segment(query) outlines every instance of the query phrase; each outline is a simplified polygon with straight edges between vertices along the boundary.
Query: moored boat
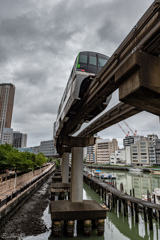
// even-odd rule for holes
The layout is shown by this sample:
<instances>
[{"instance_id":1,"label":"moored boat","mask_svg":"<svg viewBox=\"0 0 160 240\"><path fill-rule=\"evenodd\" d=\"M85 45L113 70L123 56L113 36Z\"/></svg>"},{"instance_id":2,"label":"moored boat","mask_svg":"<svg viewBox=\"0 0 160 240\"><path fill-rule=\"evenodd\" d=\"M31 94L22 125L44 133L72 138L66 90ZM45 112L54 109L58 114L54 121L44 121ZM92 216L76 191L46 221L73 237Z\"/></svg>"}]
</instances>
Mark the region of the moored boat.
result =
<instances>
[{"instance_id":1,"label":"moored boat","mask_svg":"<svg viewBox=\"0 0 160 240\"><path fill-rule=\"evenodd\" d=\"M95 177L100 178L102 173L101 172L101 171L97 169L97 170L92 171L92 175Z\"/></svg>"},{"instance_id":2,"label":"moored boat","mask_svg":"<svg viewBox=\"0 0 160 240\"><path fill-rule=\"evenodd\" d=\"M150 171L154 174L160 175L160 169L155 169L157 168L153 169Z\"/></svg>"},{"instance_id":3,"label":"moored boat","mask_svg":"<svg viewBox=\"0 0 160 240\"><path fill-rule=\"evenodd\" d=\"M130 173L131 172L135 172L140 173L138 172L143 172L143 169L139 168L129 168Z\"/></svg>"},{"instance_id":4,"label":"moored boat","mask_svg":"<svg viewBox=\"0 0 160 240\"><path fill-rule=\"evenodd\" d=\"M101 179L116 179L116 178L113 174L107 173L109 174L105 173L102 173L101 175Z\"/></svg>"}]
</instances>

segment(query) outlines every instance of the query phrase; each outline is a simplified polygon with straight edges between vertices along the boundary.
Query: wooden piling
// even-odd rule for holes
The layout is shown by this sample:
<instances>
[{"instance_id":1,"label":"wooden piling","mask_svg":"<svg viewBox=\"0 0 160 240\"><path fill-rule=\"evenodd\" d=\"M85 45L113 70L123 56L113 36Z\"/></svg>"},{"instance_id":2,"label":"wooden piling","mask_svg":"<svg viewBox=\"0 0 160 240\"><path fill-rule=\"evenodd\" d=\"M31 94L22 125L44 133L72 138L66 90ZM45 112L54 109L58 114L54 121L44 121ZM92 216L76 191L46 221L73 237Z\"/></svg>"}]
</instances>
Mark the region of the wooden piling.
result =
<instances>
[{"instance_id":1,"label":"wooden piling","mask_svg":"<svg viewBox=\"0 0 160 240\"><path fill-rule=\"evenodd\" d=\"M121 213L121 199L119 197L119 213Z\"/></svg>"},{"instance_id":2,"label":"wooden piling","mask_svg":"<svg viewBox=\"0 0 160 240\"><path fill-rule=\"evenodd\" d=\"M124 216L126 216L126 202L127 201L123 200L123 208Z\"/></svg>"},{"instance_id":3,"label":"wooden piling","mask_svg":"<svg viewBox=\"0 0 160 240\"><path fill-rule=\"evenodd\" d=\"M135 215L135 220L138 224L139 219L138 214L139 210L138 212L138 204L136 203L134 203Z\"/></svg>"},{"instance_id":4,"label":"wooden piling","mask_svg":"<svg viewBox=\"0 0 160 240\"><path fill-rule=\"evenodd\" d=\"M113 210L115 207L115 197L113 193L112 195L112 202Z\"/></svg>"},{"instance_id":5,"label":"wooden piling","mask_svg":"<svg viewBox=\"0 0 160 240\"><path fill-rule=\"evenodd\" d=\"M107 191L105 189L104 200L105 206L106 204Z\"/></svg>"},{"instance_id":6,"label":"wooden piling","mask_svg":"<svg viewBox=\"0 0 160 240\"><path fill-rule=\"evenodd\" d=\"M147 208L143 207L144 217L144 221L147 222L147 220L146 209Z\"/></svg>"},{"instance_id":7,"label":"wooden piling","mask_svg":"<svg viewBox=\"0 0 160 240\"><path fill-rule=\"evenodd\" d=\"M152 217L153 212L151 208L148 208L148 214L149 226L150 230L153 230L153 226Z\"/></svg>"},{"instance_id":8,"label":"wooden piling","mask_svg":"<svg viewBox=\"0 0 160 240\"><path fill-rule=\"evenodd\" d=\"M102 186L102 196L101 194L102 198L103 200L104 192L104 188Z\"/></svg>"},{"instance_id":9,"label":"wooden piling","mask_svg":"<svg viewBox=\"0 0 160 240\"><path fill-rule=\"evenodd\" d=\"M108 193L108 208L110 209L111 196L111 193Z\"/></svg>"}]
</instances>

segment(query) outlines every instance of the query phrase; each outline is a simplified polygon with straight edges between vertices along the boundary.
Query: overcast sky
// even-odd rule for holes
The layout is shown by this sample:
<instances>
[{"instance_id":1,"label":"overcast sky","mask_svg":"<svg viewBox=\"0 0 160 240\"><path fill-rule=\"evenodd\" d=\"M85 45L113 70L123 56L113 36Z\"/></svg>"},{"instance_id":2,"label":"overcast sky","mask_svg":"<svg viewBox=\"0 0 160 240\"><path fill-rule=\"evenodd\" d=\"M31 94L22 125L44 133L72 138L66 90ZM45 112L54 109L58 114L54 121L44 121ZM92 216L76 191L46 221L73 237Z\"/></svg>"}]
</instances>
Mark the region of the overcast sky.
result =
<instances>
[{"instance_id":1,"label":"overcast sky","mask_svg":"<svg viewBox=\"0 0 160 240\"><path fill-rule=\"evenodd\" d=\"M86 0L24 0L0 0L0 83L13 83L16 88L14 105L12 123L12 128L28 135L28 146L35 146L40 144L40 141L53 139L53 124L56 119L57 111L61 98L74 62L78 52L85 50L99 52L111 56L116 49L129 32L152 3L152 0ZM137 130L139 134L145 135L153 133L159 134L159 120L157 116L144 112L126 120L133 130ZM99 135L104 138L118 138L120 147L122 144L122 140L125 136L121 129L116 125L103 131ZM116 92L112 99L111 106L118 102L118 95ZM122 127L128 131L123 122Z\"/></svg>"}]
</instances>

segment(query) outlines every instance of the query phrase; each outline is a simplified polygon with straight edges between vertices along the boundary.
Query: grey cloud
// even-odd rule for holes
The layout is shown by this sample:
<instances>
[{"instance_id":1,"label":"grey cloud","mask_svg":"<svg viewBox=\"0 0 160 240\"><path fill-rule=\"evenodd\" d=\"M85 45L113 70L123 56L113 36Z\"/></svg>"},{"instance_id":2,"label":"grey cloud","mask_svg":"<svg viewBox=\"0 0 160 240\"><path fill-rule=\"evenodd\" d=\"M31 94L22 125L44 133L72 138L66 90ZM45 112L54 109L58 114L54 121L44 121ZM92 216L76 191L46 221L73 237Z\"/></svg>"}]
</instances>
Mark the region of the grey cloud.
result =
<instances>
[{"instance_id":1,"label":"grey cloud","mask_svg":"<svg viewBox=\"0 0 160 240\"><path fill-rule=\"evenodd\" d=\"M0 0L0 66L1 82L12 82L16 87L15 101L14 105L12 127L28 134L28 146L38 145L41 140L46 140L52 137L53 127L53 123L56 119L56 113L65 87L76 56L80 50L88 50L100 52L107 55L111 55L142 15L152 2L152 0L139 1L117 0L113 1L103 0L96 1L88 0L84 0L80 1L76 0L64 1L66 0L57 1L29 0L25 1L19 0ZM122 133L114 127L103 132L101 136L106 136L122 138ZM139 122L139 126L143 131L153 129L155 120L150 113L148 118L152 121L143 127ZM140 122L141 115L127 121L134 123L137 127L136 118Z\"/></svg>"},{"instance_id":2,"label":"grey cloud","mask_svg":"<svg viewBox=\"0 0 160 240\"><path fill-rule=\"evenodd\" d=\"M33 68L27 68L27 64L24 69L21 71L15 73L14 80L17 81L22 81L23 78L24 84L32 85L30 86L35 85L40 85L45 84L45 83L47 80L47 73L44 69L40 69L33 66Z\"/></svg>"}]
</instances>

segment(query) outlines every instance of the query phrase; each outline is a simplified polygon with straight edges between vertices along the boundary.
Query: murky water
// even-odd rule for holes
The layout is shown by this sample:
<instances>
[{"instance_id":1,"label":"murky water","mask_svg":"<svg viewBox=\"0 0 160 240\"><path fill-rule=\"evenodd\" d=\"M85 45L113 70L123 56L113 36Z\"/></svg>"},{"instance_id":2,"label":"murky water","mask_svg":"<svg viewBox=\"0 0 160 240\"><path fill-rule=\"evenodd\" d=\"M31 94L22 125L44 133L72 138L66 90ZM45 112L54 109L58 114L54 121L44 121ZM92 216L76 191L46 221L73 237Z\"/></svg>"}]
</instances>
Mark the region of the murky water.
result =
<instances>
[{"instance_id":1,"label":"murky water","mask_svg":"<svg viewBox=\"0 0 160 240\"><path fill-rule=\"evenodd\" d=\"M107 212L107 216L105 222L105 231L104 236L98 236L96 230L92 231L92 236L91 234L90 239L103 240L130 240L128 239L135 240L142 240L140 239L149 240L160 240L160 229L159 224L154 221L153 226L153 231L149 231L149 224L144 222L143 218L143 214L139 214L139 223L137 224L134 219L129 212L128 217L124 217L123 214L118 214L116 210L117 209ZM132 174L128 172L112 171L104 171L109 172L115 175L116 177L117 188L119 189L121 183L123 183L124 189L129 195L131 188L131 191L134 187L135 195L136 197L141 198L142 194L146 194L148 189L151 194L155 188L160 186L160 176L146 173L138 174L136 173ZM52 236L51 231L51 220L49 210L49 205L44 212L43 219L45 223L50 230L42 235L28 237L22 239L29 240L39 240L41 239L46 240L50 240L57 239ZM101 197L92 190L84 183L83 198L88 200L92 199L98 202L102 202ZM81 239L88 239L88 237L84 237L83 233L79 233L74 239L78 240ZM67 237L57 238L60 239L71 239Z\"/></svg>"}]
</instances>

